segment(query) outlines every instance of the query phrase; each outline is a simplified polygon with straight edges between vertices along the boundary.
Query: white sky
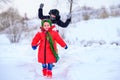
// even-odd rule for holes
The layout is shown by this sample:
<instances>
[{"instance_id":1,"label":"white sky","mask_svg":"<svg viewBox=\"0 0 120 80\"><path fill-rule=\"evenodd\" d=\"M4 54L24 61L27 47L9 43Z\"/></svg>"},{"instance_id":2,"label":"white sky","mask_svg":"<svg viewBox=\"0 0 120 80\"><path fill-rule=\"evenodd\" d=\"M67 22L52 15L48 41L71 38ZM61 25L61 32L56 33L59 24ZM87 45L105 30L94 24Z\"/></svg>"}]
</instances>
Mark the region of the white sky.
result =
<instances>
[{"instance_id":1,"label":"white sky","mask_svg":"<svg viewBox=\"0 0 120 80\"><path fill-rule=\"evenodd\" d=\"M26 13L28 14L28 18L30 16L36 16L37 15L37 11L39 7L39 3L37 1L39 0L14 0L14 2L13 6L18 9L21 14L24 15ZM40 1L41 1L42 0L40 0Z\"/></svg>"},{"instance_id":2,"label":"white sky","mask_svg":"<svg viewBox=\"0 0 120 80\"><path fill-rule=\"evenodd\" d=\"M48 3L48 2L46 2L51 0L14 0L13 6L19 10L20 14L25 15L23 14L27 13L28 17L34 17L38 15L37 12L38 14L38 10L40 3L42 3L47 4L44 7L48 9L49 8L50 10L51 6L51 4L50 1L49 4L46 3ZM53 2L57 0L52 0ZM45 11L45 10L44 9L44 11ZM47 12L48 14L48 11Z\"/></svg>"},{"instance_id":3,"label":"white sky","mask_svg":"<svg viewBox=\"0 0 120 80\"><path fill-rule=\"evenodd\" d=\"M62 10L65 11L67 10L63 10L63 7L65 3L63 2L64 0L63 1L59 0L58 1L56 0L14 0L13 6L18 9L21 15L24 15L24 13L27 13L28 17L32 17L37 16L38 10L40 3L45 3L45 6L43 7L47 8L47 11L44 10L45 13L49 13L47 12L54 6L56 6L55 9L56 7L61 9L58 10ZM96 8L100 7L101 6L107 6L108 7L110 5L114 5L119 3L120 5L120 0L74 0L79 2L76 4L75 2L75 5L83 6L84 5L92 6ZM61 7L58 7L58 4L61 3L62 1ZM65 7L64 9L66 9Z\"/></svg>"}]
</instances>

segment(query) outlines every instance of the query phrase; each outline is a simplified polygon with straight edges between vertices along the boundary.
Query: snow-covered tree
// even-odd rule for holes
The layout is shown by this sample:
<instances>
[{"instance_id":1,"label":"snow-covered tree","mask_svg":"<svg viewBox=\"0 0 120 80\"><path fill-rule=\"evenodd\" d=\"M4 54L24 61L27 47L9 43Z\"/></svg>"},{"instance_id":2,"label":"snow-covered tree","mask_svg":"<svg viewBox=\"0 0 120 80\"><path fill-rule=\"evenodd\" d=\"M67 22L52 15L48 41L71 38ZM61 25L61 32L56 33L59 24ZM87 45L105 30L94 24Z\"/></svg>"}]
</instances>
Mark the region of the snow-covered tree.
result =
<instances>
[{"instance_id":1,"label":"snow-covered tree","mask_svg":"<svg viewBox=\"0 0 120 80\"><path fill-rule=\"evenodd\" d=\"M0 30L3 30L3 29L10 27L11 25L14 25L16 22L18 22L18 20L21 20L22 19L21 16L19 15L18 11L13 8L9 8L7 11L3 12L0 14ZM17 20L17 21L16 21Z\"/></svg>"},{"instance_id":2,"label":"snow-covered tree","mask_svg":"<svg viewBox=\"0 0 120 80\"><path fill-rule=\"evenodd\" d=\"M1 13L0 16L0 26L2 26L1 29L3 29L8 28L6 30L7 36L9 39L11 43L15 43L19 42L19 41L21 37L22 32L23 34L23 30L24 32L26 28L22 19L23 19L19 14L17 10L13 8L10 8L6 11Z\"/></svg>"},{"instance_id":3,"label":"snow-covered tree","mask_svg":"<svg viewBox=\"0 0 120 80\"><path fill-rule=\"evenodd\" d=\"M12 1L10 0L0 0L0 8L1 8L6 4Z\"/></svg>"}]
</instances>

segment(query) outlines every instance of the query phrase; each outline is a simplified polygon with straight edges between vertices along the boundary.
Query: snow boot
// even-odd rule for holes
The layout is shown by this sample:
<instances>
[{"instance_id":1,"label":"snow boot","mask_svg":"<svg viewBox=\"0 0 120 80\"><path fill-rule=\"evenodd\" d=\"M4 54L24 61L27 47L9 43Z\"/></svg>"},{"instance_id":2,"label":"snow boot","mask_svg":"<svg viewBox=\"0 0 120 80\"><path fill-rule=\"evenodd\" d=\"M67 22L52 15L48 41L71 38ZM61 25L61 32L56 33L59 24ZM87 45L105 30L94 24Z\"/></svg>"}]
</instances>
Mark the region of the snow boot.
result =
<instances>
[{"instance_id":1,"label":"snow boot","mask_svg":"<svg viewBox=\"0 0 120 80\"><path fill-rule=\"evenodd\" d=\"M52 78L52 71L50 70L47 71L47 76L48 78Z\"/></svg>"},{"instance_id":2,"label":"snow boot","mask_svg":"<svg viewBox=\"0 0 120 80\"><path fill-rule=\"evenodd\" d=\"M42 70L43 76L46 76L47 74L47 69L45 68Z\"/></svg>"}]
</instances>

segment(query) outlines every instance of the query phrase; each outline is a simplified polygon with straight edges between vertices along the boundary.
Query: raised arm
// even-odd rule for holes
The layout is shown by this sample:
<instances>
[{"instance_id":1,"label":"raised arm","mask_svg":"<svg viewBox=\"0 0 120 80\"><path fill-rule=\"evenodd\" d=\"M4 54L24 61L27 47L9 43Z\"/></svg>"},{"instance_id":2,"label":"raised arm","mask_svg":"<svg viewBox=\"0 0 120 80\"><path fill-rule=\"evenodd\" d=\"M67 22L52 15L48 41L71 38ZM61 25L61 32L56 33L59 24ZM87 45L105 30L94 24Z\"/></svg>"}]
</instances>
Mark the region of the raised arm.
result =
<instances>
[{"instance_id":1,"label":"raised arm","mask_svg":"<svg viewBox=\"0 0 120 80\"><path fill-rule=\"evenodd\" d=\"M49 19L51 17L49 16L45 16L43 15L43 11L44 3L43 5L41 2L40 7L38 10L38 17L41 19Z\"/></svg>"}]
</instances>

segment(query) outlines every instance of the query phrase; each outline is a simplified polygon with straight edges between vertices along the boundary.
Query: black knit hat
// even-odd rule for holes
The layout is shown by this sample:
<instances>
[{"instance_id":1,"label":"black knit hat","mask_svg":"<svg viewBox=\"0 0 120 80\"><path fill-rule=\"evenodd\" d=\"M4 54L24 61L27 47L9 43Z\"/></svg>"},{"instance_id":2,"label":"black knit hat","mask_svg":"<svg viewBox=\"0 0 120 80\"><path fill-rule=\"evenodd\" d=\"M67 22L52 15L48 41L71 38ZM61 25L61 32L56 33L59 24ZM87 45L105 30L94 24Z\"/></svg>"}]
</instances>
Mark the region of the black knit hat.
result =
<instances>
[{"instance_id":1,"label":"black knit hat","mask_svg":"<svg viewBox=\"0 0 120 80\"><path fill-rule=\"evenodd\" d=\"M50 16L52 14L56 16L59 16L59 11L56 9L51 9L49 12Z\"/></svg>"}]
</instances>

